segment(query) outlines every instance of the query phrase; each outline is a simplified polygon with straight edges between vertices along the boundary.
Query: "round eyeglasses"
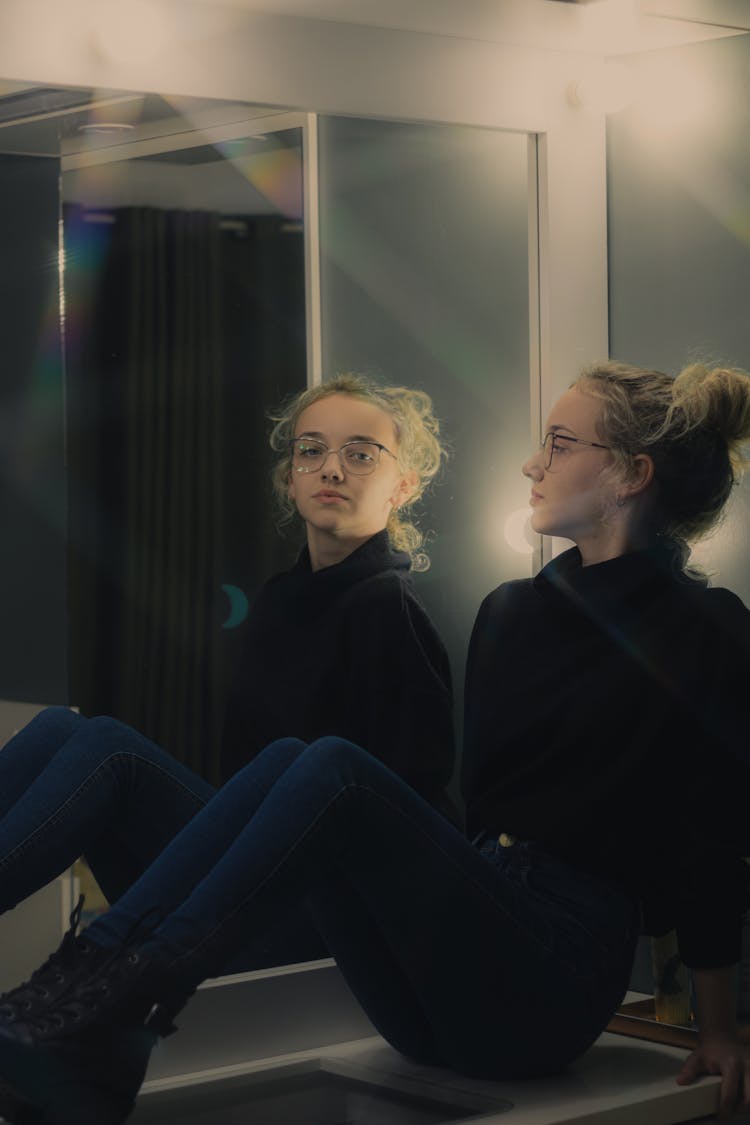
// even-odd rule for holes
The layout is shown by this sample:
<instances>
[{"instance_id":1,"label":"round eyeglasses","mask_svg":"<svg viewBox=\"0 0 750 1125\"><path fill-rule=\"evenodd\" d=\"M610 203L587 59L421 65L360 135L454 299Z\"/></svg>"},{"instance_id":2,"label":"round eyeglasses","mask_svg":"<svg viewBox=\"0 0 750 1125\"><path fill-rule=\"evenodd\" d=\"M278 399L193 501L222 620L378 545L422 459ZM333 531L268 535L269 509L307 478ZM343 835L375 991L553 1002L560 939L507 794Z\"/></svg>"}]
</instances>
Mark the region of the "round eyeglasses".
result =
<instances>
[{"instance_id":1,"label":"round eyeglasses","mask_svg":"<svg viewBox=\"0 0 750 1125\"><path fill-rule=\"evenodd\" d=\"M571 443L583 446L607 450L611 448L603 444L551 431L545 435L541 444L544 454L544 471L550 469L555 454L565 451L567 447L565 443Z\"/></svg>"},{"instance_id":2,"label":"round eyeglasses","mask_svg":"<svg viewBox=\"0 0 750 1125\"><path fill-rule=\"evenodd\" d=\"M323 442L310 438L293 438L290 444L293 471L303 473L318 471L322 468L331 454L336 454L345 471L358 475L365 475L373 472L379 463L382 451L395 459L395 455L382 443L371 441L350 441L345 443L338 449L331 449Z\"/></svg>"}]
</instances>

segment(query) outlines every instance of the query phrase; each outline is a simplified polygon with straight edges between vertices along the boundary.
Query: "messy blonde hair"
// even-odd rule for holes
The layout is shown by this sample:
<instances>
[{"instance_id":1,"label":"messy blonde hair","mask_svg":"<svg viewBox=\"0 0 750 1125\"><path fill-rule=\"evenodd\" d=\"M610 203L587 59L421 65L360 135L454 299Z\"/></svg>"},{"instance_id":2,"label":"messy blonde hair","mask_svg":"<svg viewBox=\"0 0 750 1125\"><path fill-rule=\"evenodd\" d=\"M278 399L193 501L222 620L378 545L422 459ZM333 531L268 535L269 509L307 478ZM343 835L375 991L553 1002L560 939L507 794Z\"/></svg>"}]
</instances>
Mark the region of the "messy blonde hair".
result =
<instances>
[{"instance_id":1,"label":"messy blonde hair","mask_svg":"<svg viewBox=\"0 0 750 1125\"><path fill-rule=\"evenodd\" d=\"M418 482L413 493L400 509L390 511L387 528L393 547L406 551L411 557L414 570L427 570L430 561L423 549L424 537L412 520L404 517L405 512L413 508L439 470L445 451L439 439L439 422L434 413L431 399L427 393L398 386L381 386L365 375L354 373L343 373L296 395L269 416L274 424L270 437L271 447L281 455L273 471L273 487L281 513L280 523L287 523L297 511L287 492L292 465L290 446L300 415L315 402L335 394L346 394L372 404L392 416L398 443L398 463L402 472L416 471Z\"/></svg>"},{"instance_id":2,"label":"messy blonde hair","mask_svg":"<svg viewBox=\"0 0 750 1125\"><path fill-rule=\"evenodd\" d=\"M651 517L653 531L678 545L686 558L688 544L708 533L718 522L734 484L738 483L747 463L742 447L750 438L750 377L741 369L690 364L675 377L609 360L585 369L572 385L602 401L603 409L598 430L603 441L611 448L615 468L631 479L635 471L634 456L645 452L653 458L656 498Z\"/></svg>"}]
</instances>

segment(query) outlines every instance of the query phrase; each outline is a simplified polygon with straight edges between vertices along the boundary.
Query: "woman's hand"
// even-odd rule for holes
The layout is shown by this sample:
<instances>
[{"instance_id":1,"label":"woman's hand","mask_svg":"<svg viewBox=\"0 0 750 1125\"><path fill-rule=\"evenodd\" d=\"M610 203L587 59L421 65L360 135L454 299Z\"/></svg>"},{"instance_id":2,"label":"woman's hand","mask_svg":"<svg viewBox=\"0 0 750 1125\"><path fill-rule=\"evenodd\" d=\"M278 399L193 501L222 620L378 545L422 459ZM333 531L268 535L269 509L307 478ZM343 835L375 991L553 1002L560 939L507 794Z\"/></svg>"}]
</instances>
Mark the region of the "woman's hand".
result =
<instances>
[{"instance_id":1,"label":"woman's hand","mask_svg":"<svg viewBox=\"0 0 750 1125\"><path fill-rule=\"evenodd\" d=\"M739 1111L750 1112L750 1046L743 1044L736 1035L719 1035L700 1038L698 1045L685 1062L677 1078L677 1084L688 1085L704 1074L721 1075L721 1084L717 1112L718 1120L727 1120Z\"/></svg>"},{"instance_id":2,"label":"woman's hand","mask_svg":"<svg viewBox=\"0 0 750 1125\"><path fill-rule=\"evenodd\" d=\"M735 1015L736 1003L732 989L733 967L728 966L714 969L692 969L699 1030L698 1045L688 1058L677 1079L678 1084L689 1084L704 1074L721 1075L721 1083L717 1113L719 1120L727 1120L739 1111L750 1112L750 1048L740 1042Z\"/></svg>"}]
</instances>

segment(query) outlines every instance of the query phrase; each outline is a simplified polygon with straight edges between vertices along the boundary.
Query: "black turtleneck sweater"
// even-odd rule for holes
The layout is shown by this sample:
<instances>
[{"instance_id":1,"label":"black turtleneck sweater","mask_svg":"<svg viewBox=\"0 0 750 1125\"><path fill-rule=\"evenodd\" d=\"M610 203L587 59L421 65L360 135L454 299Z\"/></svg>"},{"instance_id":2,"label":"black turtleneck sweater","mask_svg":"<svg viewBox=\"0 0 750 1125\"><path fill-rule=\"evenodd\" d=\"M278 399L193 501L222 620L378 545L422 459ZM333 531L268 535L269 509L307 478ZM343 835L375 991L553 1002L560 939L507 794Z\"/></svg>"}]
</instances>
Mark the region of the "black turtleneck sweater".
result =
<instances>
[{"instance_id":1,"label":"black turtleneck sweater","mask_svg":"<svg viewBox=\"0 0 750 1125\"><path fill-rule=\"evenodd\" d=\"M277 575L263 587L249 615L243 652L228 704L222 747L222 770L225 781L270 742L283 736L296 736L308 742L325 735L339 735L367 749L449 816L456 816L443 791L452 774L454 753L450 669L444 646L415 593L409 577L409 556L392 550L385 530L371 538L342 562L313 572L306 547L291 571Z\"/></svg>"},{"instance_id":2,"label":"black turtleneck sweater","mask_svg":"<svg viewBox=\"0 0 750 1125\"><path fill-rule=\"evenodd\" d=\"M750 854L750 817L747 812L750 775L750 614L735 594L706 586L673 569L665 552L637 552L584 568L576 548L555 559L534 579L504 583L483 601L472 635L467 672L463 782L469 835L484 829L539 841L553 854L622 882L643 899L647 933L676 928L683 958L692 967L719 967L740 958L740 916L746 907L749 869L739 857Z\"/></svg>"}]
</instances>

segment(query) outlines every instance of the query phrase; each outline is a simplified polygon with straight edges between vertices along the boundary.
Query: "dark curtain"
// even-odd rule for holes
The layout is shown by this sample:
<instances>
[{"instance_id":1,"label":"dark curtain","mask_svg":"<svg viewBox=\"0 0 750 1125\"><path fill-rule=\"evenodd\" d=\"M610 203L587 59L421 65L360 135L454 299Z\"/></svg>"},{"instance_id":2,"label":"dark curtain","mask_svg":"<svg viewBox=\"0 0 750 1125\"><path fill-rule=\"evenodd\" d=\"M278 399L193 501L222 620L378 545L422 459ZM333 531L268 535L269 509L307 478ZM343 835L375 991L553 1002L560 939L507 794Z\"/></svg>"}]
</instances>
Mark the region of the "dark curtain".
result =
<instances>
[{"instance_id":1,"label":"dark curtain","mask_svg":"<svg viewBox=\"0 0 750 1125\"><path fill-rule=\"evenodd\" d=\"M300 542L298 529L279 537L271 495L267 408L306 385L304 250L302 224L273 215L231 217L141 208L94 211L69 204L65 210L66 281L67 445L69 492L69 642L70 700L86 714L111 714L135 726L208 779L217 782L221 728L226 697L243 644L242 621L228 629L230 603L224 586L243 592L250 603L262 582L292 561Z\"/></svg>"},{"instance_id":2,"label":"dark curtain","mask_svg":"<svg viewBox=\"0 0 750 1125\"><path fill-rule=\"evenodd\" d=\"M221 720L217 660L221 546L222 461L220 447L222 396L220 232L217 215L138 208L96 214L70 207L66 215L66 349L68 369L68 438L70 497L71 698L86 714L109 713L130 723L205 776L215 779L215 751Z\"/></svg>"},{"instance_id":3,"label":"dark curtain","mask_svg":"<svg viewBox=\"0 0 750 1125\"><path fill-rule=\"evenodd\" d=\"M63 372L59 314L57 229L59 162L56 158L28 157L0 154L0 243L3 269L0 275L0 339L2 363L0 374L0 627L0 695L1 699L44 703L67 703L66 538L66 494L63 441Z\"/></svg>"}]
</instances>

